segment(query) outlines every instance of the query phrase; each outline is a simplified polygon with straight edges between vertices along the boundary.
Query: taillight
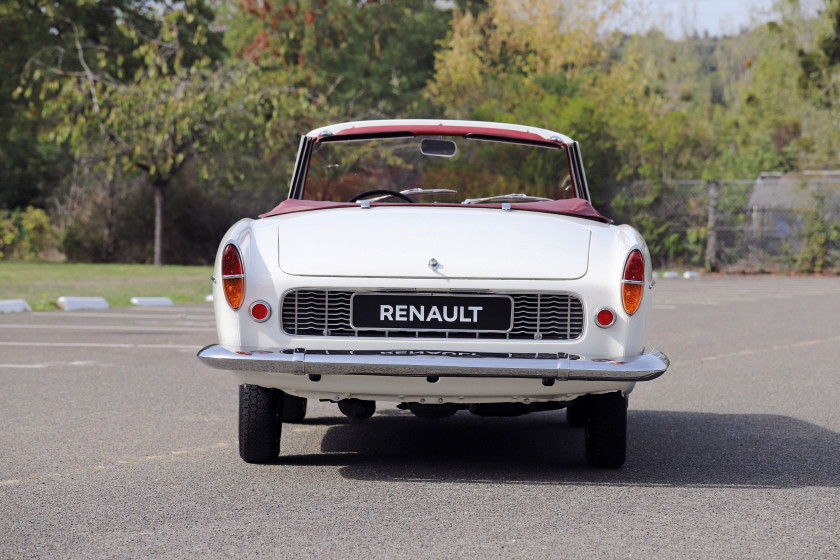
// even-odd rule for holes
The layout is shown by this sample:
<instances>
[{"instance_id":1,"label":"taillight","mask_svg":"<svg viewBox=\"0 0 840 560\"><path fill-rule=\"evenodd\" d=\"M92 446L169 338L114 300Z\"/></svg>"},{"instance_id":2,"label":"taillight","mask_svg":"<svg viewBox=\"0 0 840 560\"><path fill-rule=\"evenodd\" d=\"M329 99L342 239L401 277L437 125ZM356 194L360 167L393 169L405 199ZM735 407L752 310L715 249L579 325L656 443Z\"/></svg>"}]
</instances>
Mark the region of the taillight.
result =
<instances>
[{"instance_id":1,"label":"taillight","mask_svg":"<svg viewBox=\"0 0 840 560\"><path fill-rule=\"evenodd\" d=\"M624 309L629 315L633 315L638 309L641 303L644 291L645 275L645 266L644 259L640 250L634 249L629 255L625 264L622 282L622 301Z\"/></svg>"},{"instance_id":2,"label":"taillight","mask_svg":"<svg viewBox=\"0 0 840 560\"><path fill-rule=\"evenodd\" d=\"M244 282L244 270L240 253L237 247L234 244L230 243L225 246L222 255L221 270L223 291L227 302L232 309L236 310L240 308L244 300L245 285Z\"/></svg>"}]
</instances>

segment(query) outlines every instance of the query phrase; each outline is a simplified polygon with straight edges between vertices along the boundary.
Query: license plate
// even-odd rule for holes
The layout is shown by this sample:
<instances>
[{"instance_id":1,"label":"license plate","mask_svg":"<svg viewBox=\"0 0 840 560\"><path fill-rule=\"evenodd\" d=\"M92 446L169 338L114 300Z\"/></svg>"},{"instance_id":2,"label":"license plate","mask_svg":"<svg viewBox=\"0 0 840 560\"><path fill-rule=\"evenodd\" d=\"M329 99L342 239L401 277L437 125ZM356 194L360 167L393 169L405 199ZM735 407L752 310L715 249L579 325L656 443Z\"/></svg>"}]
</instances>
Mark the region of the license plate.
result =
<instances>
[{"instance_id":1,"label":"license plate","mask_svg":"<svg viewBox=\"0 0 840 560\"><path fill-rule=\"evenodd\" d=\"M510 296L469 296L434 294L376 294L356 293L351 300L351 326L357 330L480 332L508 332L512 329L513 301Z\"/></svg>"}]
</instances>

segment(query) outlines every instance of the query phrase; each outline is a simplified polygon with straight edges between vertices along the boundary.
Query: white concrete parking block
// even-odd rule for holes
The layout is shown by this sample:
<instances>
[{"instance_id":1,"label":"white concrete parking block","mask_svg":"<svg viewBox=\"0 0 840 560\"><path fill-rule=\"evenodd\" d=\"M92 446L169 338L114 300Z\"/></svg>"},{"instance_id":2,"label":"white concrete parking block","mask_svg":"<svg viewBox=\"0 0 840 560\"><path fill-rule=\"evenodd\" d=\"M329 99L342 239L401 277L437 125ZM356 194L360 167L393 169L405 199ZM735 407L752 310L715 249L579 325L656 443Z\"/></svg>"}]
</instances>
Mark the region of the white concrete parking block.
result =
<instances>
[{"instance_id":1,"label":"white concrete parking block","mask_svg":"<svg viewBox=\"0 0 840 560\"><path fill-rule=\"evenodd\" d=\"M11 300L0 300L0 313L9 313L16 312L33 311L29 305L25 300L19 299L15 299Z\"/></svg>"},{"instance_id":2,"label":"white concrete parking block","mask_svg":"<svg viewBox=\"0 0 840 560\"><path fill-rule=\"evenodd\" d=\"M171 299L167 297L133 297L129 300L133 305L144 306L172 306L174 305Z\"/></svg>"},{"instance_id":3,"label":"white concrete parking block","mask_svg":"<svg viewBox=\"0 0 840 560\"><path fill-rule=\"evenodd\" d=\"M58 306L66 311L84 310L105 309L109 308L107 301L101 297L72 297L62 296L57 299Z\"/></svg>"},{"instance_id":4,"label":"white concrete parking block","mask_svg":"<svg viewBox=\"0 0 840 560\"><path fill-rule=\"evenodd\" d=\"M212 302L214 301L214 297L213 294L210 294L205 297L205 302Z\"/></svg>"}]
</instances>

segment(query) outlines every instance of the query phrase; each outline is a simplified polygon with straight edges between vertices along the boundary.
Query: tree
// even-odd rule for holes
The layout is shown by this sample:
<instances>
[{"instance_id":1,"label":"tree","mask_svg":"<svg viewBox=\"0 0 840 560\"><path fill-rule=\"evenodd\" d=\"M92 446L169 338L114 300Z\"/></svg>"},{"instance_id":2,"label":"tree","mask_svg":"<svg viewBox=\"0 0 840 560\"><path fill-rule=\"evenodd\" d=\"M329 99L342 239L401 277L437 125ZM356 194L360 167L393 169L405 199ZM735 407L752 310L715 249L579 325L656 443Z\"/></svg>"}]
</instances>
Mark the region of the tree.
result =
<instances>
[{"instance_id":1,"label":"tree","mask_svg":"<svg viewBox=\"0 0 840 560\"><path fill-rule=\"evenodd\" d=\"M698 84L699 64L694 42L676 43L655 32L643 37L628 37L609 31L611 15L617 13L621 2L566 2L561 6L552 1L495 0L482 14L458 13L453 21L453 30L437 57L437 72L426 93L454 117L531 123L567 133L582 142L586 160L597 162L587 172L597 198L599 184L610 179L651 179L665 181L701 171L713 150L710 130L703 124L707 119L707 89Z\"/></svg>"},{"instance_id":2,"label":"tree","mask_svg":"<svg viewBox=\"0 0 840 560\"><path fill-rule=\"evenodd\" d=\"M60 147L39 140L41 105L44 100L43 75L37 72L37 63L33 60L54 62L60 59L65 65L73 66L67 55L75 51L73 26L86 44L107 46L123 55L130 48L116 23L123 20L138 28L148 27L143 8L145 2L134 0L114 0L46 3L36 0L3 0L0 4L0 93L0 171L3 187L0 191L0 208L16 208L33 204L44 208L54 186L68 171L72 160ZM22 75L27 75L26 96L16 95ZM133 71L126 60L127 70Z\"/></svg>"},{"instance_id":3,"label":"tree","mask_svg":"<svg viewBox=\"0 0 840 560\"><path fill-rule=\"evenodd\" d=\"M607 23L621 0L601 0L597 2L574 0L560 4L550 0L492 0L484 12L456 11L452 21L452 30L436 55L435 75L427 90L427 95L446 110L450 116L463 117L488 111L487 105L495 105L495 111L500 117L507 113L507 119L513 118L519 104L532 96L570 98L575 95L586 75L594 70L609 55L610 43L604 34Z\"/></svg>"},{"instance_id":4,"label":"tree","mask_svg":"<svg viewBox=\"0 0 840 560\"><path fill-rule=\"evenodd\" d=\"M345 118L374 115L407 116L422 99L420 92L433 73L436 43L445 37L452 10L440 8L434 0L405 0L348 2L344 0L289 0L278 2L243 0L240 8L229 20L229 44L237 55L263 63L267 67L282 67L288 76L294 76L296 84L329 98L331 103L344 107Z\"/></svg>"},{"instance_id":5,"label":"tree","mask_svg":"<svg viewBox=\"0 0 840 560\"><path fill-rule=\"evenodd\" d=\"M154 264L164 263L164 213L166 192L172 181L188 161L203 151L208 143L221 138L226 127L225 116L237 107L235 86L242 86L242 81L223 74L213 62L222 54L220 36L211 29L212 13L201 0L188 0L176 8L164 3L158 21L150 15L139 19L142 25L133 25L130 18L110 22L118 31L113 42L103 43L91 40L91 31L72 21L67 24L73 35L73 56L64 64L67 49L56 49L30 68L29 81L19 89L28 99L33 97L33 83L38 83L43 98L43 114L52 125L45 132L58 145L67 145L76 153L86 152L91 145L102 144L107 147L100 163L113 172L118 167L144 173L155 192L155 225Z\"/></svg>"},{"instance_id":6,"label":"tree","mask_svg":"<svg viewBox=\"0 0 840 560\"><path fill-rule=\"evenodd\" d=\"M802 155L803 163L810 167L837 167L837 146L840 141L840 132L836 124L840 116L840 0L827 0L825 10L818 19L809 21L815 40L810 44L797 44L799 68L798 81L800 95L804 98L807 118L803 121L803 136L809 150Z\"/></svg>"}]
</instances>

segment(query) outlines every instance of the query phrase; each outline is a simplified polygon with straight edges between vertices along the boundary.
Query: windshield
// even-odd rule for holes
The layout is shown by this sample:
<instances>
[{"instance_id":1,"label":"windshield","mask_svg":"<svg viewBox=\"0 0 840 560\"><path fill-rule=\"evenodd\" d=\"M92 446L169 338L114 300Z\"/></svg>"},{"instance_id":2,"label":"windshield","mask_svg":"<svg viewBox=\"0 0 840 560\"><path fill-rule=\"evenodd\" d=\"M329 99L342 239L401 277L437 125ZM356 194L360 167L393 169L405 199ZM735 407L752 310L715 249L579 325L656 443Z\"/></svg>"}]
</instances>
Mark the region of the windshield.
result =
<instances>
[{"instance_id":1,"label":"windshield","mask_svg":"<svg viewBox=\"0 0 840 560\"><path fill-rule=\"evenodd\" d=\"M565 145L531 144L472 138L419 136L410 137L320 141L314 144L302 199L341 202L367 200L378 202L437 202L470 204L508 202L533 202L577 197L570 176Z\"/></svg>"}]
</instances>

